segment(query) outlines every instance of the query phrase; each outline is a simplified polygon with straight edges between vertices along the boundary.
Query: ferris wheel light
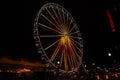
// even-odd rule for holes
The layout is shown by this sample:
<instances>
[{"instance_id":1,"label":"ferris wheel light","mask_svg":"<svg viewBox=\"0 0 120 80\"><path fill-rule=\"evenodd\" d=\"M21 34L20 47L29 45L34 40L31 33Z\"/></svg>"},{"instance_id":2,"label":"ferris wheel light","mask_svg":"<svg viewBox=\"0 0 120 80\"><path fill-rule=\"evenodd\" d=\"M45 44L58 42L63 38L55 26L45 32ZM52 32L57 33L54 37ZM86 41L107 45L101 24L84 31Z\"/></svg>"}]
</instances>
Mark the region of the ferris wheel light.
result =
<instances>
[{"instance_id":1,"label":"ferris wheel light","mask_svg":"<svg viewBox=\"0 0 120 80\"><path fill-rule=\"evenodd\" d=\"M108 53L108 56L111 56L111 53Z\"/></svg>"},{"instance_id":2,"label":"ferris wheel light","mask_svg":"<svg viewBox=\"0 0 120 80\"><path fill-rule=\"evenodd\" d=\"M66 36L61 37L61 42L64 44L70 42L70 40L69 36L65 35Z\"/></svg>"}]
</instances>

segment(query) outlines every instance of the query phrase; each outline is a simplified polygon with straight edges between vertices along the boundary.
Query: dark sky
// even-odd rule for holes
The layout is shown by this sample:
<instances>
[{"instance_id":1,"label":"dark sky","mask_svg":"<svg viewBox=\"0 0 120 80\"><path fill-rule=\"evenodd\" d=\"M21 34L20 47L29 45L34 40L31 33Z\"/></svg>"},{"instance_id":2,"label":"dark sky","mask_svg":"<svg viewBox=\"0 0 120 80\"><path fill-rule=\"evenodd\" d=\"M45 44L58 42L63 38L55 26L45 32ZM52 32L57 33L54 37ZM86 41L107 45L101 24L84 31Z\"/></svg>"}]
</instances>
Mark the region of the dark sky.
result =
<instances>
[{"instance_id":1,"label":"dark sky","mask_svg":"<svg viewBox=\"0 0 120 80\"><path fill-rule=\"evenodd\" d=\"M15 15L15 20L10 21L11 19L7 20L9 21L13 24L10 26L7 25L7 26L3 28L2 39L0 47L1 48L0 50L1 56L11 56L15 58L20 58L22 57L30 59L35 59L37 56L37 49L34 44L33 33L33 23L35 16L37 12L40 8L43 5L48 2L53 2L57 3L61 5L69 11L72 15L78 25L82 35L83 40L84 52L83 59L87 62L94 62L105 63L107 58L107 53L109 52L113 53L113 54L115 58L117 57L118 59L118 53L115 54L113 49L116 44L120 44L119 40L118 39L118 31L114 33L111 32L111 30L108 19L106 15L106 10L107 8L111 10L112 11L111 7L112 1L108 0L92 0L94 1L88 0L46 0L32 0L24 2L24 7L19 10L14 9L16 10L14 12L12 15L16 14ZM114 2L115 4L115 1L113 0Z\"/></svg>"}]
</instances>

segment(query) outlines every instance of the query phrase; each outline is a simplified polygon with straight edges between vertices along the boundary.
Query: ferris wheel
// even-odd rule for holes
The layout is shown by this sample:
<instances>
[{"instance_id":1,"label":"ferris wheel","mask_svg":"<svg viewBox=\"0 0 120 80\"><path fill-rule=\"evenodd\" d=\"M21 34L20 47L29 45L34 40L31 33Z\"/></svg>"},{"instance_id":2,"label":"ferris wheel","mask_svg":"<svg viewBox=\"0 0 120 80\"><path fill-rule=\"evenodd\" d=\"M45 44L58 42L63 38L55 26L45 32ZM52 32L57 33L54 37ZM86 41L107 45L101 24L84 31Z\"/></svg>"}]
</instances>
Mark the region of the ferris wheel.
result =
<instances>
[{"instance_id":1,"label":"ferris wheel","mask_svg":"<svg viewBox=\"0 0 120 80\"><path fill-rule=\"evenodd\" d=\"M41 54L41 60L42 60L47 64L50 66L52 65L53 66L56 68L59 68L61 70L69 72L69 71L73 71L77 69L78 69L81 64L82 59L83 55L83 44L81 34L79 29L78 26L70 13L64 8L60 5L55 3L48 3L44 5L43 5L39 11L38 12L35 18L34 27L34 33L35 45L36 45L38 49L38 53Z\"/></svg>"}]
</instances>

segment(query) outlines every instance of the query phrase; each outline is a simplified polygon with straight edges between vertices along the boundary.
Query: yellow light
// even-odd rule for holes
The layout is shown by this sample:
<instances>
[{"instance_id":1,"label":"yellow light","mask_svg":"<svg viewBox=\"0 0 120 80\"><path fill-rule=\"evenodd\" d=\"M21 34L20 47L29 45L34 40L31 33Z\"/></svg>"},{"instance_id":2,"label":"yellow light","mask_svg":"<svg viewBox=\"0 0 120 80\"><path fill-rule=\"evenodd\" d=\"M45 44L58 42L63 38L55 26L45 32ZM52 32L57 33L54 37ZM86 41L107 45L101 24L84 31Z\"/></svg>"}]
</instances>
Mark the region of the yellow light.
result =
<instances>
[{"instance_id":1,"label":"yellow light","mask_svg":"<svg viewBox=\"0 0 120 80\"><path fill-rule=\"evenodd\" d=\"M61 37L61 40L60 40L63 45L65 44L69 44L70 42L70 37L67 35L65 35Z\"/></svg>"}]
</instances>

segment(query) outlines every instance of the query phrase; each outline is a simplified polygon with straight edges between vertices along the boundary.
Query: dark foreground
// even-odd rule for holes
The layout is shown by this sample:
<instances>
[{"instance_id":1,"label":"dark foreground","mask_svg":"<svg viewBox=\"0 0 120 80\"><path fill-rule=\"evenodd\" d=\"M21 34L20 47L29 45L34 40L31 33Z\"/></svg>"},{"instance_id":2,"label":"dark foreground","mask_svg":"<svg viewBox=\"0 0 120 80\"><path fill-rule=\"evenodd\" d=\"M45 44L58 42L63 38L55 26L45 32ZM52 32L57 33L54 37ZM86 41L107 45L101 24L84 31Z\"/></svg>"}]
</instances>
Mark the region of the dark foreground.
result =
<instances>
[{"instance_id":1,"label":"dark foreground","mask_svg":"<svg viewBox=\"0 0 120 80\"><path fill-rule=\"evenodd\" d=\"M119 72L115 73L104 73L94 74L93 72L86 75L87 74L80 75L76 75L63 77L59 77L54 75L53 73L49 72L31 72L21 73L7 72L0 72L0 80L120 80L120 73Z\"/></svg>"}]
</instances>

